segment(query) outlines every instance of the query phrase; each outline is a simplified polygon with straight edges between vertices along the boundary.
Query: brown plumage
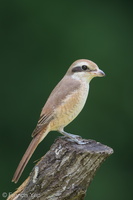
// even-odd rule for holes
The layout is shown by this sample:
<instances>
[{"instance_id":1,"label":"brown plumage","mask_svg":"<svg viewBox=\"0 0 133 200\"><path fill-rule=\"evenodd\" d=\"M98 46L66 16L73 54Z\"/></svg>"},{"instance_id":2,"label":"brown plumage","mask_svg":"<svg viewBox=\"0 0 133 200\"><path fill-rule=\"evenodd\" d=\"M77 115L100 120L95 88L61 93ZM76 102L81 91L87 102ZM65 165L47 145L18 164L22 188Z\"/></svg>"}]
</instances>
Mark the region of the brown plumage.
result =
<instances>
[{"instance_id":1,"label":"brown plumage","mask_svg":"<svg viewBox=\"0 0 133 200\"><path fill-rule=\"evenodd\" d=\"M28 162L38 145L45 137L50 131L55 130L56 130L72 139L76 142L80 144L80 142L74 135L66 133L63 129L67 125L79 114L83 107L86 101L88 95L89 87L89 83L92 78L98 76L103 76L105 75L103 71L101 71L95 63L89 60L83 59L76 61L72 64L63 78L57 85L52 92L43 108L39 119L36 127L32 134L33 139L32 140L29 146L21 160L17 168L13 177L12 181L16 183L19 179L24 169Z\"/></svg>"},{"instance_id":2,"label":"brown plumage","mask_svg":"<svg viewBox=\"0 0 133 200\"><path fill-rule=\"evenodd\" d=\"M41 134L39 134L35 136L32 140L27 149L20 162L17 168L17 170L16 170L12 180L13 182L17 183L17 182L21 175L24 169L32 155L37 147L39 143L40 137L41 139Z\"/></svg>"}]
</instances>

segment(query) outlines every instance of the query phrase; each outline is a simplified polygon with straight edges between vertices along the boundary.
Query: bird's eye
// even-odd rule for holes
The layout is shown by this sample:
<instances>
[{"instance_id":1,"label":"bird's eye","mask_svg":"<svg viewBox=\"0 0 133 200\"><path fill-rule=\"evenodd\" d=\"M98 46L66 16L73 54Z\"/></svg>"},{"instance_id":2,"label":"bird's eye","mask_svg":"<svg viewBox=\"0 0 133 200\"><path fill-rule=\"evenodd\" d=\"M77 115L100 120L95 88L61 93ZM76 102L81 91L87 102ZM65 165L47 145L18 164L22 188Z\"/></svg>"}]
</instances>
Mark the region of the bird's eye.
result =
<instances>
[{"instance_id":1,"label":"bird's eye","mask_svg":"<svg viewBox=\"0 0 133 200\"><path fill-rule=\"evenodd\" d=\"M88 67L86 65L82 65L82 69L85 70L87 70Z\"/></svg>"}]
</instances>

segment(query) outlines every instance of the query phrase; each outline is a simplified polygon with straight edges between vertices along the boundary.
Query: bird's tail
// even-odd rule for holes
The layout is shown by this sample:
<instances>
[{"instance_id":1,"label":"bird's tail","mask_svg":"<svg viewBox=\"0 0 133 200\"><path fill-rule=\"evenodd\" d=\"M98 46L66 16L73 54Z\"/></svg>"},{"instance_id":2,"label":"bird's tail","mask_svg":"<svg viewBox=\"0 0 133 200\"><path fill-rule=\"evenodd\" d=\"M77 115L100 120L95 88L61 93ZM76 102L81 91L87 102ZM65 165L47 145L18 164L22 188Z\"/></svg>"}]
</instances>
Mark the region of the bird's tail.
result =
<instances>
[{"instance_id":1,"label":"bird's tail","mask_svg":"<svg viewBox=\"0 0 133 200\"><path fill-rule=\"evenodd\" d=\"M43 135L41 132L37 134L32 140L27 149L20 162L14 174L12 181L13 182L17 183L28 162L34 152L38 145L47 134L49 132L45 132Z\"/></svg>"}]
</instances>

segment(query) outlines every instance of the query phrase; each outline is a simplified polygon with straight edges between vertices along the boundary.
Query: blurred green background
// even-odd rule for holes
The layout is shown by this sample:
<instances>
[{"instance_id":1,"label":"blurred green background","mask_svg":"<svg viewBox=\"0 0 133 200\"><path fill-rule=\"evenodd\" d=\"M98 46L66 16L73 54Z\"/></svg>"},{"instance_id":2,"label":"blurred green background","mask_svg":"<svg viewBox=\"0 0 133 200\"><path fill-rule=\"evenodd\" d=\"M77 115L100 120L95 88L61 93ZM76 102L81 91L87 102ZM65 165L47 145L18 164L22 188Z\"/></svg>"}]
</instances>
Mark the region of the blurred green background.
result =
<instances>
[{"instance_id":1,"label":"blurred green background","mask_svg":"<svg viewBox=\"0 0 133 200\"><path fill-rule=\"evenodd\" d=\"M1 138L0 142L1 152L0 157L1 159L0 172L1 181L0 186L0 199L6 199L2 196L2 192L11 193L26 179L34 165L33 162L38 159L46 153L55 140L60 134L56 132L50 132L43 142L39 145L17 185L11 183L12 176L22 156L31 140L31 134L36 125L41 110L51 91L66 72L71 63L77 59L86 58L96 62L98 65L106 74L106 78L95 78L91 83L89 97L84 109L81 113L66 129L66 131L80 135L84 138L90 138L96 140L113 148L115 153L101 166L89 188L85 200L92 199L110 200L115 199L120 200L133 199L132 191L133 171L133 149L132 145L133 133L132 129L133 105L133 80L132 76L133 72L133 8L132 1L104 1L72 0L64 1L60 0L20 1L14 1L0 0L0 40L1 94Z\"/></svg>"}]
</instances>

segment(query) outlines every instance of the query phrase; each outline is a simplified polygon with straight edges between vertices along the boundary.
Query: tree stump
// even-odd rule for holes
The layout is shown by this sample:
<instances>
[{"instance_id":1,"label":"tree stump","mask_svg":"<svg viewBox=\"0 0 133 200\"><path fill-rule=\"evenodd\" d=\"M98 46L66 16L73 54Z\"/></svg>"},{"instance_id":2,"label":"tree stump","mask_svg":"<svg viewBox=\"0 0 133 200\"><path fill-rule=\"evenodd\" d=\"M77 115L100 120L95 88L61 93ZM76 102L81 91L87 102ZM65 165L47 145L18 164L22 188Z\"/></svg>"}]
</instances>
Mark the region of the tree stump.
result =
<instances>
[{"instance_id":1,"label":"tree stump","mask_svg":"<svg viewBox=\"0 0 133 200\"><path fill-rule=\"evenodd\" d=\"M8 197L8 200L37 200L35 199L44 200L83 200L85 196L87 189L91 182L96 172L99 167L107 157L113 153L113 149L100 143L93 140L80 140L88 143L82 145L77 144L66 137L59 137L54 143L46 154L41 159L35 166L31 172L28 178L18 189L18 190Z\"/></svg>"}]
</instances>

